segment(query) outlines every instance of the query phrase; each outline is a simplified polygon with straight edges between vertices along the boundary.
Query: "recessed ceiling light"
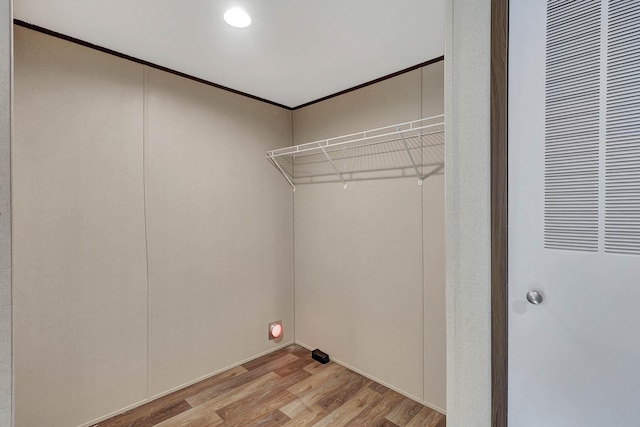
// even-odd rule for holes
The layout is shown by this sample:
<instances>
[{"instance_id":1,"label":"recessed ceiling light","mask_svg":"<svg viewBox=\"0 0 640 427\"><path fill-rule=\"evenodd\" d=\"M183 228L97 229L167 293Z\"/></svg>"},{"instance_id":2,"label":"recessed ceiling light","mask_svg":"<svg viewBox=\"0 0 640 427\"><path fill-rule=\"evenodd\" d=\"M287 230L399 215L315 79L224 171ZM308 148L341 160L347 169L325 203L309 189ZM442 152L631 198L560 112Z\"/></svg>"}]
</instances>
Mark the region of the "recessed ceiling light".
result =
<instances>
[{"instance_id":1,"label":"recessed ceiling light","mask_svg":"<svg viewBox=\"0 0 640 427\"><path fill-rule=\"evenodd\" d=\"M243 10L239 8L233 8L226 11L224 15L224 19L229 25L240 28L245 28L251 24L251 17Z\"/></svg>"}]
</instances>

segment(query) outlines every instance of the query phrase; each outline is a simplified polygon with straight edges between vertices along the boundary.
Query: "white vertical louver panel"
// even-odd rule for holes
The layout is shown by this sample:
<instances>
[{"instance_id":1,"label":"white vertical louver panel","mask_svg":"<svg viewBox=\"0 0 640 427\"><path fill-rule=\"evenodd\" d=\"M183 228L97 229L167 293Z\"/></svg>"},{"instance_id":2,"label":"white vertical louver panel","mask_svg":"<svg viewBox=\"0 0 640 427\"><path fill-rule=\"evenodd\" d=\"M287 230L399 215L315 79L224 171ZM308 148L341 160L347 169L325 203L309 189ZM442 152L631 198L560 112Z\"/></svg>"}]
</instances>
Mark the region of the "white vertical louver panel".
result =
<instances>
[{"instance_id":1,"label":"white vertical louver panel","mask_svg":"<svg viewBox=\"0 0 640 427\"><path fill-rule=\"evenodd\" d=\"M605 198L605 253L640 254L640 0L611 0L609 4L608 27L606 147Z\"/></svg>"},{"instance_id":2,"label":"white vertical louver panel","mask_svg":"<svg viewBox=\"0 0 640 427\"><path fill-rule=\"evenodd\" d=\"M545 248L590 251L598 251L599 201L599 145L600 75L601 0L583 0L579 1L549 0L547 6L545 107L545 229L544 242Z\"/></svg>"}]
</instances>

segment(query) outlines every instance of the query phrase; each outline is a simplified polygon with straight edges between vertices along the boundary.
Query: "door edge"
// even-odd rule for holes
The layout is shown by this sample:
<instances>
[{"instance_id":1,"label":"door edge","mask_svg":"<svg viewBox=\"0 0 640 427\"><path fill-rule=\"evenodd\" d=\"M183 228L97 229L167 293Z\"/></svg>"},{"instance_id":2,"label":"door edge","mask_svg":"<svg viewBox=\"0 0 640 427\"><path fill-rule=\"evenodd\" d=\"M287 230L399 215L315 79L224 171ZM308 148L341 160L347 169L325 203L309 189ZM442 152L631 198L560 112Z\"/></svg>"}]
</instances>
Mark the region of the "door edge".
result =
<instances>
[{"instance_id":1,"label":"door edge","mask_svg":"<svg viewBox=\"0 0 640 427\"><path fill-rule=\"evenodd\" d=\"M507 201L508 179L507 136L508 126L508 84L508 0L491 0L491 60L490 101L491 157L491 415L493 427L507 427L508 389L508 302L507 274L508 270L508 218Z\"/></svg>"}]
</instances>

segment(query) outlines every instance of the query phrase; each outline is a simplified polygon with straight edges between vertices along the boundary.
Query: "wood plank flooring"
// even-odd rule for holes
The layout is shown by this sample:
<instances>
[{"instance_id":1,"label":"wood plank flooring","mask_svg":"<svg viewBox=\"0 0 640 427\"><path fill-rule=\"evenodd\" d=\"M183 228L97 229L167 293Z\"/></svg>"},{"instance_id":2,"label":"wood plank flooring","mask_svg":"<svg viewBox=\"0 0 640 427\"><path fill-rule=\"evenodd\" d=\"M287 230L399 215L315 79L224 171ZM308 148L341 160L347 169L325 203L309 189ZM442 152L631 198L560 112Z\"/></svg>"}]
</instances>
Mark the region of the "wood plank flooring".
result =
<instances>
[{"instance_id":1,"label":"wood plank flooring","mask_svg":"<svg viewBox=\"0 0 640 427\"><path fill-rule=\"evenodd\" d=\"M188 426L206 427L210 426L237 427L260 426L311 426L320 427L327 426L446 427L446 421L443 415L333 362L323 365L313 360L309 351L297 345L292 345L214 376L105 421L98 423L93 427L135 427L152 426L165 427Z\"/></svg>"}]
</instances>

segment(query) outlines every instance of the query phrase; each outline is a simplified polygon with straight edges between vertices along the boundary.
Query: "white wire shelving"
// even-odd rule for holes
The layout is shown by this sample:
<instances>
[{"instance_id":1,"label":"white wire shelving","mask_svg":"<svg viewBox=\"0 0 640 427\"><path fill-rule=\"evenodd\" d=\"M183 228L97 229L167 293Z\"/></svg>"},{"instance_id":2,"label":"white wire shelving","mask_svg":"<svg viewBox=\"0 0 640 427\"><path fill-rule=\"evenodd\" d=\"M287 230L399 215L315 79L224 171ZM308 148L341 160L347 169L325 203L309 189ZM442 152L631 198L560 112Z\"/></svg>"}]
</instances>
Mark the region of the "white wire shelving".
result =
<instances>
[{"instance_id":1,"label":"white wire shelving","mask_svg":"<svg viewBox=\"0 0 640 427\"><path fill-rule=\"evenodd\" d=\"M266 157L275 166L295 191L297 185L322 182L341 182L346 190L349 181L415 176L420 186L429 175L441 173L444 167L444 133L445 129L444 116L440 115L422 119L284 148L268 151Z\"/></svg>"}]
</instances>

